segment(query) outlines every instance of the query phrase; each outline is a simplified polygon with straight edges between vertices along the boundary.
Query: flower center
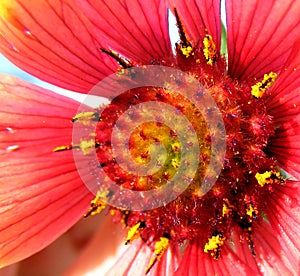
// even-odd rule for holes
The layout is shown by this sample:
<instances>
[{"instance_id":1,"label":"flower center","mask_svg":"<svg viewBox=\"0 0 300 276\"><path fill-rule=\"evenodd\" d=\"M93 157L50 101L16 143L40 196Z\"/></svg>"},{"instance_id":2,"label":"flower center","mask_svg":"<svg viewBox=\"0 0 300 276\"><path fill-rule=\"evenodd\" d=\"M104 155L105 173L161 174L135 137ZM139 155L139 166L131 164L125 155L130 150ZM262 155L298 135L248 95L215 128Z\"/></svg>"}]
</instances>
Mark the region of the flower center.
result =
<instances>
[{"instance_id":1,"label":"flower center","mask_svg":"<svg viewBox=\"0 0 300 276\"><path fill-rule=\"evenodd\" d=\"M211 158L218 158L211 155L211 133L203 116L189 100L171 90L154 87L145 87L132 89L113 99L109 106L100 115L96 112L88 112L77 114L73 119L73 123L87 124L91 121L98 121L96 135L96 144L94 139L75 145L55 148L55 151L77 148L87 155L96 145L99 162L108 177L123 188L140 191L149 190L160 187L173 178L183 158L182 145L177 132L158 120L154 122L146 122L135 128L130 137L128 144L132 160L141 165L151 162L151 156L155 156L158 170L151 175L135 175L120 166L111 146L112 131L119 117L127 110L144 102L162 102L173 106L191 122L191 128L179 130L188 132L195 131L200 149L199 163L195 177L189 184L187 189L171 202L159 208L143 211L121 210L110 206L110 211L116 222L122 222L128 230L127 244L139 237L153 249L154 255L149 264L147 271L159 260L170 244L182 245L187 241L197 240L205 252L217 260L221 255L221 248L225 241L230 238L232 231L239 231L248 242L253 255L255 255L255 245L252 240L252 233L257 223L264 218L263 211L265 194L272 192L272 185L284 184L284 180L274 159L267 154L268 140L275 133L272 118L267 112L268 90L278 75L268 71L260 81L251 79L240 82L227 75L225 58L219 55L212 38L208 33L196 47L187 40L177 14L175 13L181 40L176 46L176 58L171 61L157 60L150 63L169 66L181 70L199 81L203 87L203 91L192 91L191 98L201 101L201 93L208 93L213 97L222 115L226 132L226 152L221 173L217 177L215 184L207 193L203 194L201 185ZM105 188L105 183L101 183L96 197L91 203L91 207L86 216L100 212L106 206L102 198L114 196ZM102 49L108 54L118 61L123 68L134 66L133 62L124 59L114 52ZM161 152L161 148L151 146L157 142L163 145L167 154ZM122 127L126 128L130 126L130 122L125 121ZM185 146L196 142L186 139ZM213 135L222 135L216 127ZM187 83L182 83L178 86L186 87Z\"/></svg>"}]
</instances>

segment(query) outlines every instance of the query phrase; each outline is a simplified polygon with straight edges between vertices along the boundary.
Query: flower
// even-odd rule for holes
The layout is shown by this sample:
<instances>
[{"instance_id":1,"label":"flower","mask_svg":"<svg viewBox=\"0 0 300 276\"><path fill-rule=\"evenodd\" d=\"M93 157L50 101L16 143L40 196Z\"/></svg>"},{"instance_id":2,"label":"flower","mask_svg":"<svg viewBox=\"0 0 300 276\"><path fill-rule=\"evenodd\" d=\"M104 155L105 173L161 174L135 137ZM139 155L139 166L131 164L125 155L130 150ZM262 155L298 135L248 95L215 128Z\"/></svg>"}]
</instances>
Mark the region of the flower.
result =
<instances>
[{"instance_id":1,"label":"flower","mask_svg":"<svg viewBox=\"0 0 300 276\"><path fill-rule=\"evenodd\" d=\"M1 151L0 194L1 213L0 264L4 266L18 261L42 249L65 231L83 215L96 213L104 208L103 199L115 196L107 190L100 190L108 184L104 179L95 198L81 181L71 149L86 157L95 149L98 159L108 176L124 188L138 190L162 185L174 176L181 160L179 137L162 124L146 123L133 132L130 142L133 158L141 164L149 162L149 146L154 142L166 143L169 152L164 171L145 177L134 177L120 168L111 152L110 135L118 114L139 103L150 101L172 104L189 119L193 128L184 129L187 134L194 132L202 149L196 175L188 189L171 202L152 210L137 211L109 208L115 221L123 222L128 230L127 244L133 243L109 273L162 273L184 275L224 275L249 274L297 275L299 271L299 198L300 156L299 141L300 69L299 41L300 22L299 17L300 1L231 1L226 1L228 52L228 70L225 58L220 53L221 35L220 2L215 0L181 1L173 0L170 5L167 1L88 1L76 0L54 1L19 1L1 1L0 24L1 52L19 67L48 82L77 92L88 93L100 80L117 71L121 79L130 67L136 70L150 64L166 66L183 71L200 83L204 89L191 92L190 98L196 100L196 106L168 88L139 88L115 97L102 113L77 111L79 103L8 76L1 77L0 138ZM210 159L220 157L212 154L213 140L224 137L227 148L215 185L205 192L201 183ZM221 113L226 132L225 136L220 126L209 129L203 116L197 112L197 104L203 100L203 93L212 96ZM180 39L173 54L168 33L167 8L171 9L176 16ZM93 122L99 123L93 138L76 144L71 138L74 124L82 131ZM189 84L189 79L175 79L182 90ZM112 89L108 88L101 94L110 98ZM158 82L164 80L161 75L150 76ZM215 112L207 109L207 119ZM95 165L91 173L99 172ZM81 160L79 166L88 165ZM90 170L85 177L92 177Z\"/></svg>"}]
</instances>

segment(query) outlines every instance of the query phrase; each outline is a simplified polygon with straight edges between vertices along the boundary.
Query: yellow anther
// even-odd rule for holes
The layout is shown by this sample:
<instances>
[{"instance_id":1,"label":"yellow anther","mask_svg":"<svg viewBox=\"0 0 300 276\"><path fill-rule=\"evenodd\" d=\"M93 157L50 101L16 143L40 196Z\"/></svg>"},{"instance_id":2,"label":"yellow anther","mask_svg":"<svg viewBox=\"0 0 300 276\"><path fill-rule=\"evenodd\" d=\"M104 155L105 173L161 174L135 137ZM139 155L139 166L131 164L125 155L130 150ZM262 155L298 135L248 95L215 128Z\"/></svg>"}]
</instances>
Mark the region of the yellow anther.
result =
<instances>
[{"instance_id":1,"label":"yellow anther","mask_svg":"<svg viewBox=\"0 0 300 276\"><path fill-rule=\"evenodd\" d=\"M284 180L281 175L280 172L278 172L271 170L273 171L267 171L261 174L260 173L256 173L255 177L257 180L259 185L262 187L266 184L272 184L275 182L280 182L280 183L284 182Z\"/></svg>"},{"instance_id":2,"label":"yellow anther","mask_svg":"<svg viewBox=\"0 0 300 276\"><path fill-rule=\"evenodd\" d=\"M264 74L264 77L262 81L257 83L251 87L251 93L253 96L257 98L261 98L267 89L271 87L275 81L278 75L276 73L272 72L268 74Z\"/></svg>"},{"instance_id":3,"label":"yellow anther","mask_svg":"<svg viewBox=\"0 0 300 276\"><path fill-rule=\"evenodd\" d=\"M85 155L92 153L95 149L95 140L93 139L89 139L91 140L81 140L79 147L80 149L83 153Z\"/></svg>"},{"instance_id":4,"label":"yellow anther","mask_svg":"<svg viewBox=\"0 0 300 276\"><path fill-rule=\"evenodd\" d=\"M160 240L155 243L155 247L154 251L155 257L153 257L151 258L148 266L146 269L146 273L148 273L155 263L160 260L160 259L167 249L169 245L169 239L165 237L161 237Z\"/></svg>"},{"instance_id":5,"label":"yellow anther","mask_svg":"<svg viewBox=\"0 0 300 276\"><path fill-rule=\"evenodd\" d=\"M95 198L91 201L90 208L88 212L83 216L86 217L87 217L91 215L95 215L99 213L106 207L106 203L103 200L103 198L107 196L109 193L109 191L101 192L103 191L98 191Z\"/></svg>"},{"instance_id":6,"label":"yellow anther","mask_svg":"<svg viewBox=\"0 0 300 276\"><path fill-rule=\"evenodd\" d=\"M173 142L171 146L172 146L172 150L177 152L178 150L179 152L180 147L180 143L178 142Z\"/></svg>"},{"instance_id":7,"label":"yellow anther","mask_svg":"<svg viewBox=\"0 0 300 276\"><path fill-rule=\"evenodd\" d=\"M218 235L212 237L207 240L209 241L205 244L204 251L206 253L210 252L208 251L213 251L215 252L223 245L225 238L218 234Z\"/></svg>"},{"instance_id":8,"label":"yellow anther","mask_svg":"<svg viewBox=\"0 0 300 276\"><path fill-rule=\"evenodd\" d=\"M134 240L138 238L139 236L139 231L141 223L142 222L138 222L138 223L129 229L126 240L125 245L126 245L130 243Z\"/></svg>"},{"instance_id":9,"label":"yellow anther","mask_svg":"<svg viewBox=\"0 0 300 276\"><path fill-rule=\"evenodd\" d=\"M250 204L246 210L246 214L251 217L253 217L253 214L257 214L258 212L256 207L253 208L252 204L251 206Z\"/></svg>"},{"instance_id":10,"label":"yellow anther","mask_svg":"<svg viewBox=\"0 0 300 276\"><path fill-rule=\"evenodd\" d=\"M60 146L53 149L53 152L57 152L61 151L70 150L72 149L72 146L70 145L68 146Z\"/></svg>"},{"instance_id":11,"label":"yellow anther","mask_svg":"<svg viewBox=\"0 0 300 276\"><path fill-rule=\"evenodd\" d=\"M76 122L80 123L84 125L90 125L91 123L91 121L98 121L99 117L99 114L95 112L83 112L76 115L72 118L72 122Z\"/></svg>"},{"instance_id":12,"label":"yellow anther","mask_svg":"<svg viewBox=\"0 0 300 276\"><path fill-rule=\"evenodd\" d=\"M204 38L203 40L203 44L204 46L203 51L205 58L207 62L207 64L212 65L215 60L216 56L216 47L215 43L214 43L211 35L207 34Z\"/></svg>"},{"instance_id":13,"label":"yellow anther","mask_svg":"<svg viewBox=\"0 0 300 276\"><path fill-rule=\"evenodd\" d=\"M222 214L223 217L228 214L229 214L230 210L225 203L223 203Z\"/></svg>"},{"instance_id":14,"label":"yellow anther","mask_svg":"<svg viewBox=\"0 0 300 276\"><path fill-rule=\"evenodd\" d=\"M180 48L181 50L183 55L187 58L191 55L193 55L193 48L191 46L187 46L187 47L184 46Z\"/></svg>"},{"instance_id":15,"label":"yellow anther","mask_svg":"<svg viewBox=\"0 0 300 276\"><path fill-rule=\"evenodd\" d=\"M180 160L179 162L178 158L173 158L175 159L172 159L171 163L173 168L179 168L180 164Z\"/></svg>"}]
</instances>

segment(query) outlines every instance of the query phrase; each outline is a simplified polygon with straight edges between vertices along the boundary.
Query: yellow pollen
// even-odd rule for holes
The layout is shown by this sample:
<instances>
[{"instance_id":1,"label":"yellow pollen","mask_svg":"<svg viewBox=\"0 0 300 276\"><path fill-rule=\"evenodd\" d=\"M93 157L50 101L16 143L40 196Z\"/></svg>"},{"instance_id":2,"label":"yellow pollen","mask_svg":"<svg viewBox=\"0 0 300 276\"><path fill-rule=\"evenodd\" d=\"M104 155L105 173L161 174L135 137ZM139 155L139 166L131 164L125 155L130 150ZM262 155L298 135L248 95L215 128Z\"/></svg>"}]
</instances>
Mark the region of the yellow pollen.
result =
<instances>
[{"instance_id":1,"label":"yellow pollen","mask_svg":"<svg viewBox=\"0 0 300 276\"><path fill-rule=\"evenodd\" d=\"M154 251L155 257L153 257L151 258L148 266L146 269L146 273L148 273L155 263L160 260L162 256L165 252L167 249L169 245L169 239L165 237L161 237L160 240L155 243L155 247Z\"/></svg>"},{"instance_id":2,"label":"yellow pollen","mask_svg":"<svg viewBox=\"0 0 300 276\"><path fill-rule=\"evenodd\" d=\"M258 213L257 209L255 206L254 209L252 205L248 205L250 206L246 209L246 214L251 217L253 217L253 213L256 214Z\"/></svg>"},{"instance_id":3,"label":"yellow pollen","mask_svg":"<svg viewBox=\"0 0 300 276\"><path fill-rule=\"evenodd\" d=\"M228 214L229 214L230 210L226 205L227 204L223 203L222 214L223 217Z\"/></svg>"},{"instance_id":4,"label":"yellow pollen","mask_svg":"<svg viewBox=\"0 0 300 276\"><path fill-rule=\"evenodd\" d=\"M264 77L262 81L257 83L251 87L251 93L253 96L257 98L261 98L267 89L271 87L275 81L278 75L276 73L272 72L268 74L264 74Z\"/></svg>"},{"instance_id":5,"label":"yellow pollen","mask_svg":"<svg viewBox=\"0 0 300 276\"><path fill-rule=\"evenodd\" d=\"M91 123L91 121L96 121L94 120L98 119L98 113L92 112L83 112L76 115L72 118L72 122L76 122L80 123L84 125L90 125Z\"/></svg>"},{"instance_id":6,"label":"yellow pollen","mask_svg":"<svg viewBox=\"0 0 300 276\"><path fill-rule=\"evenodd\" d=\"M191 55L193 55L192 51L193 53L193 48L190 46L186 46L188 47L181 47L182 54L187 58Z\"/></svg>"},{"instance_id":7,"label":"yellow pollen","mask_svg":"<svg viewBox=\"0 0 300 276\"><path fill-rule=\"evenodd\" d=\"M204 250L205 253L208 253L210 251L214 251L218 250L221 245L223 245L225 238L224 238L219 235L215 235L217 236L212 236L205 245Z\"/></svg>"},{"instance_id":8,"label":"yellow pollen","mask_svg":"<svg viewBox=\"0 0 300 276\"><path fill-rule=\"evenodd\" d=\"M85 155L92 153L95 149L95 140L93 139L89 140L81 140L80 145L80 149L83 153Z\"/></svg>"},{"instance_id":9,"label":"yellow pollen","mask_svg":"<svg viewBox=\"0 0 300 276\"><path fill-rule=\"evenodd\" d=\"M180 143L178 142L174 142L170 145L172 146L172 150L177 152L178 150L179 152L180 147Z\"/></svg>"},{"instance_id":10,"label":"yellow pollen","mask_svg":"<svg viewBox=\"0 0 300 276\"><path fill-rule=\"evenodd\" d=\"M53 149L53 152L57 152L61 151L70 150L72 149L72 146L70 145L68 146L60 146Z\"/></svg>"},{"instance_id":11,"label":"yellow pollen","mask_svg":"<svg viewBox=\"0 0 300 276\"><path fill-rule=\"evenodd\" d=\"M173 158L175 159L172 159L171 163L173 168L179 168L180 164L180 160L179 162L178 158Z\"/></svg>"},{"instance_id":12,"label":"yellow pollen","mask_svg":"<svg viewBox=\"0 0 300 276\"><path fill-rule=\"evenodd\" d=\"M214 43L211 35L208 34L204 37L203 41L204 49L203 47L203 52L208 65L213 65L214 59L215 61L216 53L216 47L215 43Z\"/></svg>"},{"instance_id":13,"label":"yellow pollen","mask_svg":"<svg viewBox=\"0 0 300 276\"><path fill-rule=\"evenodd\" d=\"M282 182L283 180L282 176L281 176L280 172L276 172L272 170L273 171L267 171L261 174L260 173L256 173L255 177L257 180L259 185L262 187L266 184L272 184L277 181Z\"/></svg>"},{"instance_id":14,"label":"yellow pollen","mask_svg":"<svg viewBox=\"0 0 300 276\"><path fill-rule=\"evenodd\" d=\"M141 223L142 222L138 222L138 223L129 229L126 240L125 245L129 244L130 243L134 240L138 238L139 236L139 230Z\"/></svg>"},{"instance_id":15,"label":"yellow pollen","mask_svg":"<svg viewBox=\"0 0 300 276\"><path fill-rule=\"evenodd\" d=\"M87 217L91 215L95 215L101 212L106 206L106 204L102 199L108 195L109 193L109 191L101 192L103 191L98 191L95 198L91 201L90 208L88 212L83 216L86 217Z\"/></svg>"}]
</instances>

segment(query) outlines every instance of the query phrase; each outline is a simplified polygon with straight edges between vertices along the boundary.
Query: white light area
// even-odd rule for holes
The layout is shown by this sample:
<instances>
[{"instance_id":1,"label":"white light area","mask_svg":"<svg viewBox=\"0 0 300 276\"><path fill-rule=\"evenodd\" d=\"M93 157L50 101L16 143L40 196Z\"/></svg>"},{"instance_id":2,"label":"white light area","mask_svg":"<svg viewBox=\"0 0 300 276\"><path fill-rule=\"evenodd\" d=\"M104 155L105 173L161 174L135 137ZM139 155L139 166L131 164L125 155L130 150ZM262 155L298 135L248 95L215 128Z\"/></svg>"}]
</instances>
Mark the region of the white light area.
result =
<instances>
[{"instance_id":1,"label":"white light area","mask_svg":"<svg viewBox=\"0 0 300 276\"><path fill-rule=\"evenodd\" d=\"M92 270L84 274L83 276L93 276L106 275L107 272L114 266L116 262L124 253L127 249L127 246L124 246L124 243L123 243L119 245L116 255L106 259L105 262L102 263L98 266Z\"/></svg>"},{"instance_id":2,"label":"white light area","mask_svg":"<svg viewBox=\"0 0 300 276\"><path fill-rule=\"evenodd\" d=\"M221 0L221 20L227 30L226 17L226 13L225 0Z\"/></svg>"},{"instance_id":3,"label":"white light area","mask_svg":"<svg viewBox=\"0 0 300 276\"><path fill-rule=\"evenodd\" d=\"M180 41L180 39L177 26L176 25L176 19L173 13L172 13L170 9L168 12L169 26L169 31L170 39L172 47L173 52L175 55L175 44Z\"/></svg>"}]
</instances>

